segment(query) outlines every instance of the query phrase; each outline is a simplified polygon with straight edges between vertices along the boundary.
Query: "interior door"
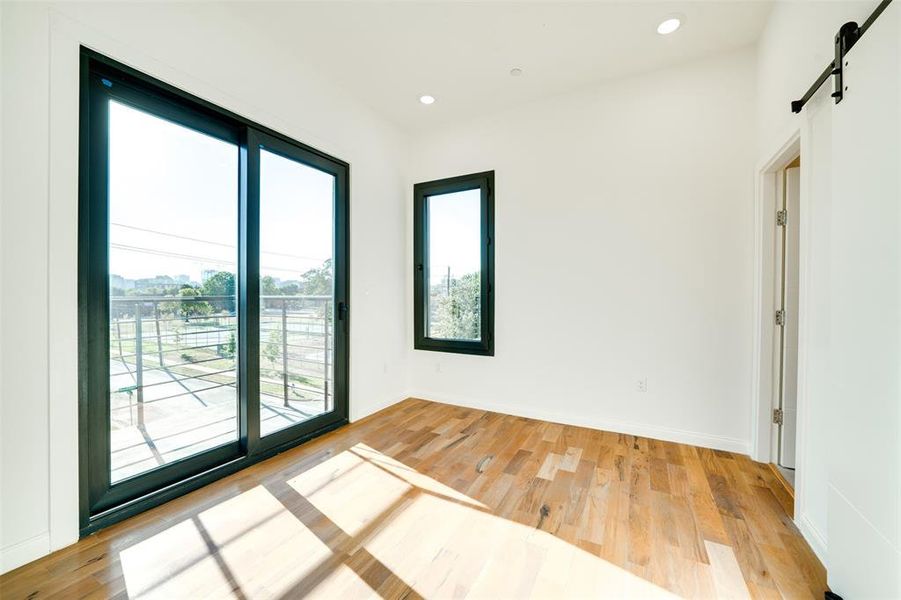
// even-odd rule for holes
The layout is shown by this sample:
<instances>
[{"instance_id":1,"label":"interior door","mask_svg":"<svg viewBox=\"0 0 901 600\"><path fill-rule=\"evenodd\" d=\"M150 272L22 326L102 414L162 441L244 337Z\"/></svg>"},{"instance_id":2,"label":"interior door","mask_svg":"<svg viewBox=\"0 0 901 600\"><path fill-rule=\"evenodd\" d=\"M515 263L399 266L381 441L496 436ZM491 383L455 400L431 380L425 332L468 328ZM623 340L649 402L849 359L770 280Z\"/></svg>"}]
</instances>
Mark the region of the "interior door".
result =
<instances>
[{"instance_id":1,"label":"interior door","mask_svg":"<svg viewBox=\"0 0 901 600\"><path fill-rule=\"evenodd\" d=\"M783 324L781 328L781 353L780 404L782 418L779 427L779 466L791 469L795 469L797 413L799 293L800 203L800 167L795 166L784 169L783 206L786 217L781 229L782 249L782 283L781 288L782 296Z\"/></svg>"},{"instance_id":2,"label":"interior door","mask_svg":"<svg viewBox=\"0 0 901 600\"><path fill-rule=\"evenodd\" d=\"M833 107L832 142L832 207L830 293L833 302L829 324L832 393L828 398L828 575L830 588L845 598L901 598L901 381L901 167L901 4L893 1L845 57L844 99Z\"/></svg>"}]
</instances>

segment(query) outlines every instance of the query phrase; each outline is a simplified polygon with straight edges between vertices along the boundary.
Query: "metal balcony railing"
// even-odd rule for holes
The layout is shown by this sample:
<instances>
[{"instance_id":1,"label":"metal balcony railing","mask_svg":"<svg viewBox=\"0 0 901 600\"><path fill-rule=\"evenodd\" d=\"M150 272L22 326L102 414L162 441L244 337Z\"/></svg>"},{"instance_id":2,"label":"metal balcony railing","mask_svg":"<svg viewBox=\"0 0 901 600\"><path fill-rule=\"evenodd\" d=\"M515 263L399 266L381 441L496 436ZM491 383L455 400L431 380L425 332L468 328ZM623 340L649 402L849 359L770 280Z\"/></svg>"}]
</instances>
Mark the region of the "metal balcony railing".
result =
<instances>
[{"instance_id":1,"label":"metal balcony railing","mask_svg":"<svg viewBox=\"0 0 901 600\"><path fill-rule=\"evenodd\" d=\"M223 387L235 387L237 382L236 354L238 350L236 300L233 296L116 296L110 298L110 335L111 391L119 401L111 403L111 411L125 413L118 420L123 426L144 425L146 407L190 395L196 396ZM289 296L267 295L260 297L260 384L261 403L267 398L280 401L284 408L299 400L321 400L323 411L331 410L333 329L331 296ZM148 374L164 372L167 377L147 382ZM167 393L172 384L180 389Z\"/></svg>"}]
</instances>

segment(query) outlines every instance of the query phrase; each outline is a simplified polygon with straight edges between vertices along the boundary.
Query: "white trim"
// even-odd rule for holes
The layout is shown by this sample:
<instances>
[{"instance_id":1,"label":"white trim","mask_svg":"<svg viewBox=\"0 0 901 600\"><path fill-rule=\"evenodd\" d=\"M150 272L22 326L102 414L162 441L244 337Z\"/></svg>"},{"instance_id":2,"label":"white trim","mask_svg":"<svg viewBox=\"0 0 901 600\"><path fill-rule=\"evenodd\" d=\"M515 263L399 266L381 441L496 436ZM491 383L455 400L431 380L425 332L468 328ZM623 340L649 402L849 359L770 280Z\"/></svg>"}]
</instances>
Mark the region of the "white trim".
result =
<instances>
[{"instance_id":1,"label":"white trim","mask_svg":"<svg viewBox=\"0 0 901 600\"><path fill-rule=\"evenodd\" d=\"M807 392L807 370L809 340L808 321L810 304L809 291L810 264L811 170L804 168L804 155L811 155L806 146L810 138L809 122L805 108L795 127L784 138L784 142L758 167L755 198L755 257L753 354L751 457L762 462L772 462L773 428L771 421L773 378L773 336L769 332L768 306L772 306L773 299L767 297L766 277L773 277L765 268L765 229L771 221L767 209L774 199L767 197L766 185L775 172L800 154L802 158L800 204L798 373L797 406L796 457L794 512L799 529L821 561L826 565L827 539L810 520L806 509L807 435L809 415Z\"/></svg>"},{"instance_id":2,"label":"white trim","mask_svg":"<svg viewBox=\"0 0 901 600\"><path fill-rule=\"evenodd\" d=\"M802 162L800 177L799 266L798 315L799 321L797 357L797 383L796 454L794 514L807 519L806 501L807 495L807 458L810 454L807 448L807 435L810 412L808 407L807 382L808 367L810 296L810 259L811 217L813 210L811 206L811 194L812 168L805 169ZM810 138L810 122L806 108L802 112L800 136L802 161L804 156L812 156L808 146ZM817 542L822 545L822 553L817 553L821 561L825 566L826 538L813 526L811 530L818 533Z\"/></svg>"},{"instance_id":3,"label":"white trim","mask_svg":"<svg viewBox=\"0 0 901 600\"><path fill-rule=\"evenodd\" d=\"M48 426L49 552L77 542L79 529L78 428L78 363L72 358L78 356L77 272L78 224L78 161L71 158L78 156L79 41L70 21L51 9L49 13L49 50L48 231L48 331L51 337L48 341Z\"/></svg>"},{"instance_id":4,"label":"white trim","mask_svg":"<svg viewBox=\"0 0 901 600\"><path fill-rule=\"evenodd\" d=\"M512 411L510 406L445 397L438 393L419 391L410 394L411 397L464 407L563 424L632 435L649 438L738 453L747 455L750 447L748 441L734 438L672 428L654 426L633 422L608 420L601 418L573 418L571 414L557 412L550 410L515 407Z\"/></svg>"},{"instance_id":5,"label":"white trim","mask_svg":"<svg viewBox=\"0 0 901 600\"><path fill-rule=\"evenodd\" d=\"M754 212L754 242L752 338L752 355L750 455L755 461L771 463L772 426L771 419L773 380L773 335L770 325L774 307L774 300L768 292L771 288L772 271L765 263L770 251L765 240L773 241L768 233L773 223L775 206L775 198L773 194L774 173L798 155L801 150L801 129L792 129L784 138L783 143L770 154L768 158L758 166L755 179ZM801 247L801 268L803 281L805 248L805 238L802 230ZM800 306L804 306L804 290L802 285ZM802 206L805 193L802 179ZM801 366L799 353L799 371Z\"/></svg>"},{"instance_id":6,"label":"white trim","mask_svg":"<svg viewBox=\"0 0 901 600\"><path fill-rule=\"evenodd\" d=\"M807 542L820 561L825 566L827 563L827 544L825 535L819 531L812 521L805 515L801 515L799 519L796 520L796 524Z\"/></svg>"},{"instance_id":7,"label":"white trim","mask_svg":"<svg viewBox=\"0 0 901 600\"><path fill-rule=\"evenodd\" d=\"M33 561L49 553L50 533L46 531L35 536L10 545L0 549L0 574L6 573L18 567Z\"/></svg>"}]
</instances>

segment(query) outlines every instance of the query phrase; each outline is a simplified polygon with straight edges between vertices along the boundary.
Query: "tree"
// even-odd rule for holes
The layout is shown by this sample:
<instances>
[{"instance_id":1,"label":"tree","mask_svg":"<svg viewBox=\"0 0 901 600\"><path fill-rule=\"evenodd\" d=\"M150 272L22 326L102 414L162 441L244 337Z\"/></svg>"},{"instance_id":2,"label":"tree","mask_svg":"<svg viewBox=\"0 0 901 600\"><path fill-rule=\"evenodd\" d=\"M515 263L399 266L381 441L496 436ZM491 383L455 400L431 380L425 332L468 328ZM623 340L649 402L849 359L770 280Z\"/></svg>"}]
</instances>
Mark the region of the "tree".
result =
<instances>
[{"instance_id":1,"label":"tree","mask_svg":"<svg viewBox=\"0 0 901 600\"><path fill-rule=\"evenodd\" d=\"M236 348L236 342L235 335L233 332L229 334L229 338L227 343L223 345L218 345L217 350L219 356L226 358L233 358L235 354Z\"/></svg>"},{"instance_id":2,"label":"tree","mask_svg":"<svg viewBox=\"0 0 901 600\"><path fill-rule=\"evenodd\" d=\"M479 272L474 272L450 281L450 291L439 297L430 328L430 334L437 337L452 339L479 339L481 332L481 321L480 317L481 301L481 280ZM441 291L445 291L448 284L445 282L439 285Z\"/></svg>"},{"instance_id":3,"label":"tree","mask_svg":"<svg viewBox=\"0 0 901 600\"><path fill-rule=\"evenodd\" d=\"M288 296L299 295L301 290L300 285L296 282L289 282L281 285L279 289L281 294Z\"/></svg>"},{"instance_id":4,"label":"tree","mask_svg":"<svg viewBox=\"0 0 901 600\"><path fill-rule=\"evenodd\" d=\"M332 259L327 259L321 267L308 270L302 275L300 284L302 293L306 295L331 295L333 290L333 276Z\"/></svg>"},{"instance_id":5,"label":"tree","mask_svg":"<svg viewBox=\"0 0 901 600\"><path fill-rule=\"evenodd\" d=\"M270 362L273 369L275 369L277 361L280 359L282 350L282 341L281 326L276 330L270 331L267 342L262 352L263 356Z\"/></svg>"},{"instance_id":6,"label":"tree","mask_svg":"<svg viewBox=\"0 0 901 600\"><path fill-rule=\"evenodd\" d=\"M281 289L275 281L275 279L271 276L263 276L260 280L260 293L263 295L280 295L283 293Z\"/></svg>"},{"instance_id":7,"label":"tree","mask_svg":"<svg viewBox=\"0 0 901 600\"><path fill-rule=\"evenodd\" d=\"M223 296L224 298L212 301L212 304L220 310L225 310L231 313L235 311L235 277L234 273L223 271L218 271L205 280L202 285L203 295L210 296Z\"/></svg>"},{"instance_id":8,"label":"tree","mask_svg":"<svg viewBox=\"0 0 901 600\"><path fill-rule=\"evenodd\" d=\"M211 307L209 303L205 301L191 301L190 298L197 297L202 295L201 290L195 287L185 284L178 291L177 296L185 300L178 302L167 302L160 304L160 310L165 313L176 315L186 320L194 316L201 316L208 315L211 311Z\"/></svg>"},{"instance_id":9,"label":"tree","mask_svg":"<svg viewBox=\"0 0 901 600\"><path fill-rule=\"evenodd\" d=\"M209 303L205 301L188 300L189 298L201 296L201 290L191 286L183 286L179 291L179 296L184 299L180 304L180 310L181 316L187 319L192 316L201 316L208 315L211 311L211 307Z\"/></svg>"}]
</instances>

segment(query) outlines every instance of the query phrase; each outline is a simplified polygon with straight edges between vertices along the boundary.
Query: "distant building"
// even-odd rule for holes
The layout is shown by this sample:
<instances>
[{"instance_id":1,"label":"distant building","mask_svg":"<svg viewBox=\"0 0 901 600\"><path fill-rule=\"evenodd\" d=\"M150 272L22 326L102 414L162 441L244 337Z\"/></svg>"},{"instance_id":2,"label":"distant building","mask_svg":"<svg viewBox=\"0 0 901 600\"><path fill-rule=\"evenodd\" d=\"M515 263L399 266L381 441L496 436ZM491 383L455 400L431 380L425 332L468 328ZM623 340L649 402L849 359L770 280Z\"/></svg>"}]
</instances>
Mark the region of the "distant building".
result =
<instances>
[{"instance_id":1,"label":"distant building","mask_svg":"<svg viewBox=\"0 0 901 600\"><path fill-rule=\"evenodd\" d=\"M161 275L151 278L144 278L135 280L135 289L143 289L155 287L170 286L178 285L176 281L171 276L165 275Z\"/></svg>"},{"instance_id":2,"label":"distant building","mask_svg":"<svg viewBox=\"0 0 901 600\"><path fill-rule=\"evenodd\" d=\"M135 289L135 281L130 279L125 278L119 275L111 274L110 277L110 287L122 290Z\"/></svg>"}]
</instances>

